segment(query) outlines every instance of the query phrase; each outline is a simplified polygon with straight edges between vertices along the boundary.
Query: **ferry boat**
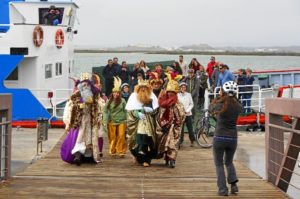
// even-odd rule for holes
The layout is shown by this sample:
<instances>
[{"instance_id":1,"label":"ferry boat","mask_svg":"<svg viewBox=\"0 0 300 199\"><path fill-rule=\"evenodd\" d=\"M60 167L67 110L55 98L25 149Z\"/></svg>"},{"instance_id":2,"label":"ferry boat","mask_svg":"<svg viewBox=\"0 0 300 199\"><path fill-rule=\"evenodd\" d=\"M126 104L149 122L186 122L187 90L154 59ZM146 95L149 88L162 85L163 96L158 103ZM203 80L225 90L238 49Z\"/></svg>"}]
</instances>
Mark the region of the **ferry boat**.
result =
<instances>
[{"instance_id":1,"label":"ferry boat","mask_svg":"<svg viewBox=\"0 0 300 199\"><path fill-rule=\"evenodd\" d=\"M78 6L70 0L0 0L0 51L0 93L11 93L13 97L13 120L35 120L40 117L50 119L54 114L56 105L62 102L71 94L74 83L69 77L74 75L74 48L73 41L74 37L77 32L74 28Z\"/></svg>"},{"instance_id":2,"label":"ferry boat","mask_svg":"<svg viewBox=\"0 0 300 199\"><path fill-rule=\"evenodd\" d=\"M11 93L13 96L13 126L35 127L37 118L47 118L53 126L63 127L63 123L58 119L61 119L65 101L70 95L73 89L74 83L69 77L74 77L74 49L73 40L77 32L74 28L78 6L71 0L0 0L0 7L0 93ZM254 71L256 90L262 93L270 90L262 90L270 87L271 89L292 84L296 84L300 85L300 69L294 70L268 71ZM46 16L52 9L57 10L58 14L57 21L50 24ZM97 67L94 72L101 75L101 67ZM263 107L263 103L259 102L257 106L260 111ZM171 65L172 61L169 63L164 61L163 65ZM158 62L148 63L153 65ZM261 102L264 96L260 96Z\"/></svg>"}]
</instances>

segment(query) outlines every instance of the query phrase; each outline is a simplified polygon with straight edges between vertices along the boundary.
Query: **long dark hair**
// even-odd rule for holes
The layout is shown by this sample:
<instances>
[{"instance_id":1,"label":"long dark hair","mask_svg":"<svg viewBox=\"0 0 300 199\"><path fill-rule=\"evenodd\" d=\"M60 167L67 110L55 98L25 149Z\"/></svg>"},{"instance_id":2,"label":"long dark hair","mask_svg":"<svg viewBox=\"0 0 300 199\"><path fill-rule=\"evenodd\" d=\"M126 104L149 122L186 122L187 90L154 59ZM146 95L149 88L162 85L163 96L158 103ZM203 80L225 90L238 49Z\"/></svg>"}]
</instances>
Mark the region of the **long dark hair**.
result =
<instances>
[{"instance_id":1,"label":"long dark hair","mask_svg":"<svg viewBox=\"0 0 300 199\"><path fill-rule=\"evenodd\" d=\"M115 106L113 108L117 107L121 102L122 101L121 94L119 91L119 96L118 96L116 100L115 98ZM109 98L109 100L107 106L108 111L110 108L111 103L114 101L113 93L112 92Z\"/></svg>"},{"instance_id":2,"label":"long dark hair","mask_svg":"<svg viewBox=\"0 0 300 199\"><path fill-rule=\"evenodd\" d=\"M240 104L236 96L237 95L230 96L226 93L223 91L222 90L222 95L218 98L215 99L212 103L214 104L223 103L223 105L222 109L218 112L216 113L219 114L226 112L228 109L238 106Z\"/></svg>"}]
</instances>

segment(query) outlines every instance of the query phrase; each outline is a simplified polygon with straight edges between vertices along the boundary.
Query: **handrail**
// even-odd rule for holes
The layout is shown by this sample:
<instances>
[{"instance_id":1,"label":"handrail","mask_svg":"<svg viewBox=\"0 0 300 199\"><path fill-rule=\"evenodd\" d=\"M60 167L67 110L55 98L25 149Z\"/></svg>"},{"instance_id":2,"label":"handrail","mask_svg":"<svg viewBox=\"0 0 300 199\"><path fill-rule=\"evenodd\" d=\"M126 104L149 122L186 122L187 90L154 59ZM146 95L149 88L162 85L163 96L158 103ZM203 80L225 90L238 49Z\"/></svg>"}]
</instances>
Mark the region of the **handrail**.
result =
<instances>
[{"instance_id":1,"label":"handrail","mask_svg":"<svg viewBox=\"0 0 300 199\"><path fill-rule=\"evenodd\" d=\"M9 178L10 177L11 155L11 135L12 137L11 120L12 100L12 96L8 94L3 94L1 95L0 96L0 108L2 112L0 116L0 140L1 138L0 147L0 181L5 180Z\"/></svg>"},{"instance_id":2,"label":"handrail","mask_svg":"<svg viewBox=\"0 0 300 199\"><path fill-rule=\"evenodd\" d=\"M300 177L300 173L295 170L295 165L300 163L298 157L300 150L300 99L276 98L270 98L266 100L266 168L266 174L268 181L275 185L280 189L285 192L291 187L298 191L297 195L300 195L300 186L292 179L296 177ZM293 118L292 124L288 127L284 124L282 116L287 115ZM286 144L285 139L287 132L289 135L287 143Z\"/></svg>"}]
</instances>

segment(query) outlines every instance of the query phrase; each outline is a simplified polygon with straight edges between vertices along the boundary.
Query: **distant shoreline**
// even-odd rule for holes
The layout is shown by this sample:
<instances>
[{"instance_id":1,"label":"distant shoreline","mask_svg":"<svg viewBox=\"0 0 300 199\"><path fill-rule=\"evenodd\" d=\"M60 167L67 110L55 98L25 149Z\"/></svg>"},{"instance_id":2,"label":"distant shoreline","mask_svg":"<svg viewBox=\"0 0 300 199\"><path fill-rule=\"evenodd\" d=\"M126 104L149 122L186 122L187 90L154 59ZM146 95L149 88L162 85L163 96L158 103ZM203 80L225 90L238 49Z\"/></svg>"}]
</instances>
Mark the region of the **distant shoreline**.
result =
<instances>
[{"instance_id":1,"label":"distant shoreline","mask_svg":"<svg viewBox=\"0 0 300 199\"><path fill-rule=\"evenodd\" d=\"M90 49L92 50L84 49L75 49L74 52L77 53L137 53L154 54L158 54L177 55L181 54L185 55L189 55L193 54L198 55L226 55L245 56L300 56L300 53L296 52L244 52L228 51L220 52L200 51L152 51L126 51L106 50L96 50Z\"/></svg>"}]
</instances>

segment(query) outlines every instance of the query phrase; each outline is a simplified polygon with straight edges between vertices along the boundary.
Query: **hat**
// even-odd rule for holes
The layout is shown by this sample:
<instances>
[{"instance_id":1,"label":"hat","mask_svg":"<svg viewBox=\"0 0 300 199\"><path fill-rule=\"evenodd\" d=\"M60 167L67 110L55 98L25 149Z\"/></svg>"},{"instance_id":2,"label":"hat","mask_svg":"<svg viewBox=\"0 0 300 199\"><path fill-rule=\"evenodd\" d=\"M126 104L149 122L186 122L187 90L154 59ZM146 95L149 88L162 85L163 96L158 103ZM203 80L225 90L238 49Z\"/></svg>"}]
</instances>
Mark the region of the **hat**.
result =
<instances>
[{"instance_id":1,"label":"hat","mask_svg":"<svg viewBox=\"0 0 300 199\"><path fill-rule=\"evenodd\" d=\"M224 69L222 68L229 69L229 67L225 64L220 64L219 67L219 69Z\"/></svg>"},{"instance_id":2,"label":"hat","mask_svg":"<svg viewBox=\"0 0 300 199\"><path fill-rule=\"evenodd\" d=\"M166 68L166 72L173 71L175 70L170 66L167 66Z\"/></svg>"},{"instance_id":3,"label":"hat","mask_svg":"<svg viewBox=\"0 0 300 199\"><path fill-rule=\"evenodd\" d=\"M128 83L124 83L121 85L121 89L122 91L123 87L128 86L129 88L129 84Z\"/></svg>"},{"instance_id":4,"label":"hat","mask_svg":"<svg viewBox=\"0 0 300 199\"><path fill-rule=\"evenodd\" d=\"M166 74L168 78L168 83L166 89L167 92L170 91L177 93L178 93L180 89L179 90L179 86L178 81L183 77L180 75L176 75L175 73L171 72L172 73L168 73Z\"/></svg>"},{"instance_id":5,"label":"hat","mask_svg":"<svg viewBox=\"0 0 300 199\"><path fill-rule=\"evenodd\" d=\"M185 82L181 82L179 85L179 87L183 86L187 86L187 83Z\"/></svg>"},{"instance_id":6,"label":"hat","mask_svg":"<svg viewBox=\"0 0 300 199\"><path fill-rule=\"evenodd\" d=\"M53 5L51 5L49 9L50 10L55 10L57 8Z\"/></svg>"},{"instance_id":7,"label":"hat","mask_svg":"<svg viewBox=\"0 0 300 199\"><path fill-rule=\"evenodd\" d=\"M142 87L146 87L150 89L152 89L152 87L150 85L148 80L138 80L138 84L134 87L134 91L137 92L138 92L138 90Z\"/></svg>"},{"instance_id":8,"label":"hat","mask_svg":"<svg viewBox=\"0 0 300 199\"><path fill-rule=\"evenodd\" d=\"M179 92L179 86L178 82L174 80L170 80L167 85L166 90L167 92L170 91L177 93Z\"/></svg>"},{"instance_id":9,"label":"hat","mask_svg":"<svg viewBox=\"0 0 300 199\"><path fill-rule=\"evenodd\" d=\"M120 92L121 91L121 87L122 81L119 77L114 77L114 89L113 87L112 92Z\"/></svg>"},{"instance_id":10,"label":"hat","mask_svg":"<svg viewBox=\"0 0 300 199\"><path fill-rule=\"evenodd\" d=\"M149 73L150 79L150 85L155 84L153 83L158 83L163 84L162 78L161 80L159 77L160 76L159 73L155 72L151 72Z\"/></svg>"},{"instance_id":11,"label":"hat","mask_svg":"<svg viewBox=\"0 0 300 199\"><path fill-rule=\"evenodd\" d=\"M84 72L80 74L80 81L89 80L91 79L91 74L87 72Z\"/></svg>"}]
</instances>

